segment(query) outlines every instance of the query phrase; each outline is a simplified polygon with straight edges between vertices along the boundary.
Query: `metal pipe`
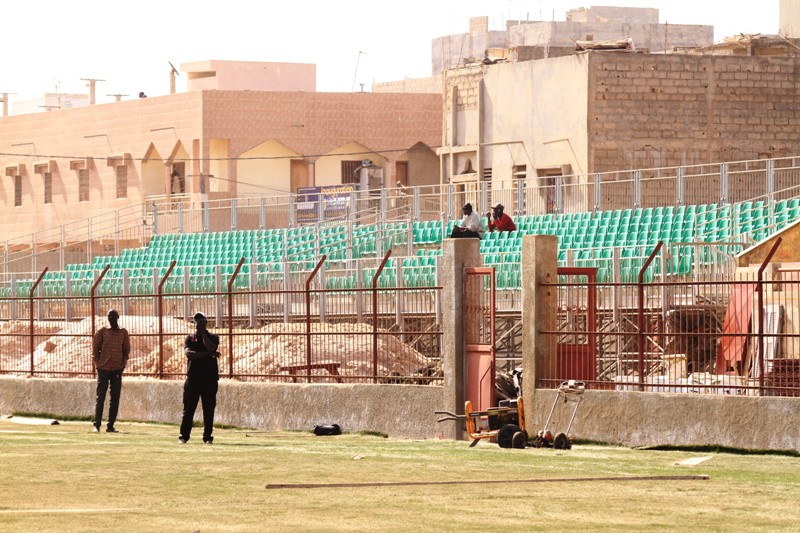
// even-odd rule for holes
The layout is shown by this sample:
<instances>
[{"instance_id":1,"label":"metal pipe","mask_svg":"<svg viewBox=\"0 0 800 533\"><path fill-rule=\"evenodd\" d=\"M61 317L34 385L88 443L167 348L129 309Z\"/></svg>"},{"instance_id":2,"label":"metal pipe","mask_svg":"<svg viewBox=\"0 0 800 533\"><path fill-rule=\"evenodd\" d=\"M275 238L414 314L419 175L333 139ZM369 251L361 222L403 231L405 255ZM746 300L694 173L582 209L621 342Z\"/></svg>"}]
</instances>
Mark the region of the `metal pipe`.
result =
<instances>
[{"instance_id":1,"label":"metal pipe","mask_svg":"<svg viewBox=\"0 0 800 533\"><path fill-rule=\"evenodd\" d=\"M772 247L762 263L758 271L758 283L757 287L758 301L758 315L759 325L757 342L758 348L759 380L759 394L762 395L763 391L765 375L764 354L764 313L763 290L763 273L782 241L782 237L777 237Z\"/></svg>"},{"instance_id":2,"label":"metal pipe","mask_svg":"<svg viewBox=\"0 0 800 533\"><path fill-rule=\"evenodd\" d=\"M638 339L638 357L639 391L644 391L644 343L645 339L644 326L644 276L645 272L660 250L663 245L663 241L659 241L643 265L638 274L637 286L638 290L638 308L637 325L638 331L637 335Z\"/></svg>"},{"instance_id":3,"label":"metal pipe","mask_svg":"<svg viewBox=\"0 0 800 533\"><path fill-rule=\"evenodd\" d=\"M245 261L245 257L241 257L240 260L230 278L227 285L228 309L228 328L229 378L233 377L233 314L233 285L240 270Z\"/></svg>"},{"instance_id":4,"label":"metal pipe","mask_svg":"<svg viewBox=\"0 0 800 533\"><path fill-rule=\"evenodd\" d=\"M324 254L323 254L314 269L309 275L305 283L306 317L306 365L307 381L311 383L312 346L311 337L311 322L310 313L311 305L310 286L312 281L328 257Z\"/></svg>"},{"instance_id":5,"label":"metal pipe","mask_svg":"<svg viewBox=\"0 0 800 533\"><path fill-rule=\"evenodd\" d=\"M90 289L90 302L91 324L91 334L94 335L96 327L95 319L96 313L96 303L95 301L96 297L95 295L97 287L104 277L110 268L111 264L107 264L103 270L97 278L92 285ZM94 360L92 356L92 364L93 372L95 371Z\"/></svg>"},{"instance_id":6,"label":"metal pipe","mask_svg":"<svg viewBox=\"0 0 800 533\"><path fill-rule=\"evenodd\" d=\"M372 296L373 318L373 382L377 384L378 354L378 309L377 290L378 280L391 254L391 250L388 250L386 253L375 274L372 281Z\"/></svg>"},{"instance_id":7,"label":"metal pipe","mask_svg":"<svg viewBox=\"0 0 800 533\"><path fill-rule=\"evenodd\" d=\"M31 287L29 294L29 323L30 333L29 337L30 345L30 376L32 377L34 373L34 352L35 348L34 335L34 323L33 300L33 294L41 281L48 270L46 266Z\"/></svg>"},{"instance_id":8,"label":"metal pipe","mask_svg":"<svg viewBox=\"0 0 800 533\"><path fill-rule=\"evenodd\" d=\"M159 362L158 367L159 379L163 379L163 373L164 353L163 346L164 342L163 321L163 287L173 270L177 262L174 259L169 266L167 271L161 280L157 288L157 306L159 323L158 326L159 350Z\"/></svg>"}]
</instances>

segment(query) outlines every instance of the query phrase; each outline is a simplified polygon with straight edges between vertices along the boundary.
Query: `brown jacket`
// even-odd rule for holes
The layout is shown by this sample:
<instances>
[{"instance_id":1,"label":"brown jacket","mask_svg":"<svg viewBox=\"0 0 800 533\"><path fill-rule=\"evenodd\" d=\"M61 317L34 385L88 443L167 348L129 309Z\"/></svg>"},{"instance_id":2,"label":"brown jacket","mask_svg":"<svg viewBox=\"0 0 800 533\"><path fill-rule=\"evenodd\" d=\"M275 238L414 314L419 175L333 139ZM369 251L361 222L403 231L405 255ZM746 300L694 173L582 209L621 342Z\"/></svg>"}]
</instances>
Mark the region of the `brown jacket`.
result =
<instances>
[{"instance_id":1,"label":"brown jacket","mask_svg":"<svg viewBox=\"0 0 800 533\"><path fill-rule=\"evenodd\" d=\"M117 370L124 369L127 363L130 351L130 341L128 331L124 328L120 328L115 330L109 327L103 327L95 333L93 340L93 357L96 368L104 370Z\"/></svg>"}]
</instances>

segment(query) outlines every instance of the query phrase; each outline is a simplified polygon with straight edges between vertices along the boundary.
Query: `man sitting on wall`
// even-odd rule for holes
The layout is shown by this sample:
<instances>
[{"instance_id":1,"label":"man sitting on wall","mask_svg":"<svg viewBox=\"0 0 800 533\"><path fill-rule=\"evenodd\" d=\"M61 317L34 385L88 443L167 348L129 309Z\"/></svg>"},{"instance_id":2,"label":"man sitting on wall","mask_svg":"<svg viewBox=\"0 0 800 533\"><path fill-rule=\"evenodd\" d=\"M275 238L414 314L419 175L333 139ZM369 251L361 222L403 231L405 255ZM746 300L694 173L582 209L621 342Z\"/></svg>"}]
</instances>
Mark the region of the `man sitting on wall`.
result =
<instances>
[{"instance_id":1,"label":"man sitting on wall","mask_svg":"<svg viewBox=\"0 0 800 533\"><path fill-rule=\"evenodd\" d=\"M515 224L509 215L504 213L504 206L500 202L492 206L492 212L487 213L489 231L492 232L496 230L500 232L505 231L513 231L517 229Z\"/></svg>"},{"instance_id":2,"label":"man sitting on wall","mask_svg":"<svg viewBox=\"0 0 800 533\"><path fill-rule=\"evenodd\" d=\"M478 213L474 212L470 203L468 203L463 206L462 211L464 216L459 226L454 226L453 230L451 234L451 238L481 238L486 230L482 222L482 218Z\"/></svg>"}]
</instances>

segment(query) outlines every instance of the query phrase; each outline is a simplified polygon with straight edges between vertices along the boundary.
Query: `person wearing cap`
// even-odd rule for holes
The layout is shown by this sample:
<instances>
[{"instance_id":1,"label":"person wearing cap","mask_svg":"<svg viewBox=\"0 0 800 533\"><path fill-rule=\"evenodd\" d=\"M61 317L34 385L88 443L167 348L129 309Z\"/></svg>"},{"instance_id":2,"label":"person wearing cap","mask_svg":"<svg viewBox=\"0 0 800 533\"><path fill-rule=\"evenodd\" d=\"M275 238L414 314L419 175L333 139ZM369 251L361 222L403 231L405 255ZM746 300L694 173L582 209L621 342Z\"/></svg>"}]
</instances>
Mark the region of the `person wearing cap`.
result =
<instances>
[{"instance_id":1,"label":"person wearing cap","mask_svg":"<svg viewBox=\"0 0 800 533\"><path fill-rule=\"evenodd\" d=\"M515 224L509 215L504 213L504 206L499 203L492 206L492 212L487 212L488 224L488 229L490 233L496 230L500 232L505 231L513 231L517 229Z\"/></svg>"},{"instance_id":2,"label":"person wearing cap","mask_svg":"<svg viewBox=\"0 0 800 533\"><path fill-rule=\"evenodd\" d=\"M196 313L193 318L196 329L195 333L186 337L184 344L184 352L188 360L187 373L187 378L184 384L183 399L183 412L179 438L179 442L183 444L189 441L195 412L199 400L202 404L204 429L203 436L203 442L210 445L213 441L213 425L219 376L218 364L219 350L219 336L207 331L207 318L201 313Z\"/></svg>"},{"instance_id":3,"label":"person wearing cap","mask_svg":"<svg viewBox=\"0 0 800 533\"><path fill-rule=\"evenodd\" d=\"M472 209L472 205L469 202L462 207L463 218L458 226L454 226L453 230L451 234L451 238L481 238L486 231L486 229L483 224L482 217Z\"/></svg>"},{"instance_id":4,"label":"person wearing cap","mask_svg":"<svg viewBox=\"0 0 800 533\"><path fill-rule=\"evenodd\" d=\"M93 335L93 360L97 373L96 402L93 432L99 432L101 427L106 394L110 387L110 402L106 432L117 433L115 426L121 393L122 375L127 363L130 352L130 343L129 334L126 329L119 326L119 313L114 309L110 309L107 315L109 326L104 326Z\"/></svg>"}]
</instances>

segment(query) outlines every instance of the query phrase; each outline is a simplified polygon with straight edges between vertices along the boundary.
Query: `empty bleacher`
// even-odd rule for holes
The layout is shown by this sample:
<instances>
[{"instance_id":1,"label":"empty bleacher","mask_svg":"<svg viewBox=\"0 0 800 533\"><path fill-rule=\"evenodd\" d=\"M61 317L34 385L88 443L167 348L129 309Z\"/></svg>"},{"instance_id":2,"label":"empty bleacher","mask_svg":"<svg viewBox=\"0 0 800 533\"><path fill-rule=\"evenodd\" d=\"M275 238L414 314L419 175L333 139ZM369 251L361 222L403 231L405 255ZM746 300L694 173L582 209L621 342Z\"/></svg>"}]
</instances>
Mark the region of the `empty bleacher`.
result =
<instances>
[{"instance_id":1,"label":"empty bleacher","mask_svg":"<svg viewBox=\"0 0 800 533\"><path fill-rule=\"evenodd\" d=\"M256 288L266 288L272 280L280 279L286 268L300 271L311 270L324 253L329 271L324 284L327 289L349 289L371 286L380 259L387 249L400 250L385 266L378 281L379 287L434 287L437 283L437 256L441 254L441 244L458 221L431 220L395 223L314 225L275 229L154 235L146 247L124 250L117 256L96 256L92 263L67 264L64 271L48 271L43 278L39 296L87 296L99 272L109 265L109 271L98 287L100 296L152 294L173 261L177 263L163 289L168 294L213 292L220 289L220 276L226 283L243 257L244 263L233 289L250 288L250 270L254 271ZM744 245L761 240L800 218L800 198L777 201L772 209L765 201L746 201L738 204L669 206L590 212L517 216L517 231L486 233L479 246L485 264L496 268L498 290L520 290L522 236L534 234L557 235L559 265L597 267L598 282L634 282L647 256L661 240L670 248L667 260L648 269L648 280L656 275L687 276L698 266L720 260L720 251L711 251L701 243L718 243L723 253L740 250ZM2 287L2 297L27 298L34 279L16 279ZM373 259L355 270L352 261Z\"/></svg>"}]
</instances>

